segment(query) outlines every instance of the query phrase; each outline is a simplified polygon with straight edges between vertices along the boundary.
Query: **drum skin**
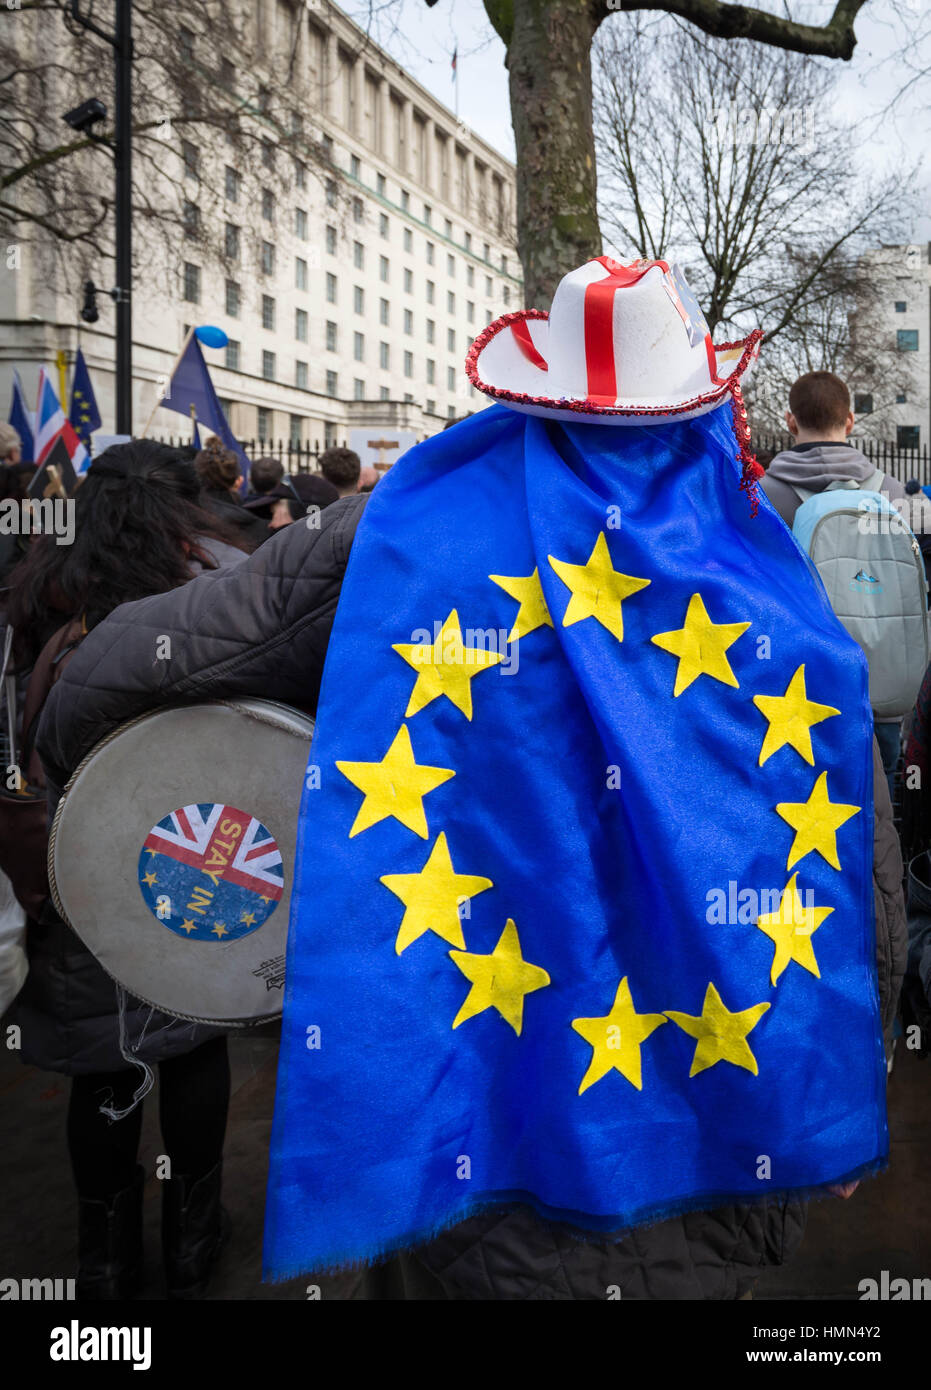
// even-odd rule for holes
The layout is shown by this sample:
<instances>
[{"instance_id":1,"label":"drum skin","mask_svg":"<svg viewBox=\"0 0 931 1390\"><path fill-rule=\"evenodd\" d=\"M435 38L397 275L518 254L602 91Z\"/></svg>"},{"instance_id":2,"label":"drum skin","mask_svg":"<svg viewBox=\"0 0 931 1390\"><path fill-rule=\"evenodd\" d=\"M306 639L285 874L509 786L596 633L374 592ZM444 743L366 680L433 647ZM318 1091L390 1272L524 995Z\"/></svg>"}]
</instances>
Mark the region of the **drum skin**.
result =
<instances>
[{"instance_id":1,"label":"drum skin","mask_svg":"<svg viewBox=\"0 0 931 1390\"><path fill-rule=\"evenodd\" d=\"M49 840L49 878L54 905L109 974L133 995L169 1014L200 1022L244 1026L274 1019L281 1013L288 923L299 808L314 725L311 717L273 701L246 699L165 708L129 722L97 745L74 772L57 809Z\"/></svg>"}]
</instances>

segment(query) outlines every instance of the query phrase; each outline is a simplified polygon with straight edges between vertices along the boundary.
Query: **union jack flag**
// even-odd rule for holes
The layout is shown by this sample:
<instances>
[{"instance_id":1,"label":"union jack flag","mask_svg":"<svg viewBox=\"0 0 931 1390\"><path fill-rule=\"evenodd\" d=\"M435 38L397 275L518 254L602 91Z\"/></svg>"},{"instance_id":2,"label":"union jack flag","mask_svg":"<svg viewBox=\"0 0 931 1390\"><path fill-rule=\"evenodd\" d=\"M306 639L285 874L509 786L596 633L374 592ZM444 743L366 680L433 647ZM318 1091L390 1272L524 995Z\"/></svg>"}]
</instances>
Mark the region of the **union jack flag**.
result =
<instances>
[{"instance_id":1,"label":"union jack flag","mask_svg":"<svg viewBox=\"0 0 931 1390\"><path fill-rule=\"evenodd\" d=\"M687 282L681 267L676 264L672 266L665 276L666 289L687 329L690 345L695 347L708 337L709 333L707 322L694 294Z\"/></svg>"},{"instance_id":2,"label":"union jack flag","mask_svg":"<svg viewBox=\"0 0 931 1390\"><path fill-rule=\"evenodd\" d=\"M203 803L189 805L173 812L152 829L145 841L144 847L202 871L217 884L221 881L248 889L269 900L277 902L283 894L283 873L282 858L275 841L257 819L242 811L224 804Z\"/></svg>"}]
</instances>

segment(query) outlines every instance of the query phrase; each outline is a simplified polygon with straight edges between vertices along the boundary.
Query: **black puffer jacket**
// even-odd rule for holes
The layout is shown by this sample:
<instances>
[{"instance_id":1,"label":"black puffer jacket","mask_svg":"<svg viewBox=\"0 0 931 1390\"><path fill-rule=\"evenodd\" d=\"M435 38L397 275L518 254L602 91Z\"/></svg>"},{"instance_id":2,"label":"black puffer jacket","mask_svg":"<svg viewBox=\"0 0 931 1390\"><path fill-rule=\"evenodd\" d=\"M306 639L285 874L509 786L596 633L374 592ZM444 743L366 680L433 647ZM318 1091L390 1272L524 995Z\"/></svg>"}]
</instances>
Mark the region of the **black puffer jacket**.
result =
<instances>
[{"instance_id":1,"label":"black puffer jacket","mask_svg":"<svg viewBox=\"0 0 931 1390\"><path fill-rule=\"evenodd\" d=\"M87 638L47 704L37 743L50 780L59 785L93 744L125 720L161 704L194 698L264 696L312 708L316 704L326 649L351 542L366 499L353 496L323 511L318 532L295 523L232 572L202 576L180 590L122 607ZM604 1299L613 1285L627 1298L734 1298L749 1289L765 1264L782 1262L799 1243L804 1225L804 1203L771 1200L691 1214L632 1232L619 1241L586 1239L569 1227L544 1223L524 1208L470 1218L421 1249L340 1283L343 1297L490 1299ZM891 1015L904 961L904 925L894 833L887 795L876 821L884 876L878 921L884 1018ZM151 662L154 637L171 635L171 664Z\"/></svg>"}]
</instances>

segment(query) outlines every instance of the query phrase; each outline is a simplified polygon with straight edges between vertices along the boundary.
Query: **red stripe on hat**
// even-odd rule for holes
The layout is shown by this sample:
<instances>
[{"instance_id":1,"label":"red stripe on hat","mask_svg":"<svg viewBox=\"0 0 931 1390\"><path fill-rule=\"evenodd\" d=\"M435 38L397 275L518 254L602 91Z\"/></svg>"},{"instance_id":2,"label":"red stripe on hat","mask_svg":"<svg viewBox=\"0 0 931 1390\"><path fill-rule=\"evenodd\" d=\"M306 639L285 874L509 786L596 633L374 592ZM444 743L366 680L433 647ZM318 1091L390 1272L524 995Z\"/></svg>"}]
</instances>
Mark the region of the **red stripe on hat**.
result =
<instances>
[{"instance_id":1,"label":"red stripe on hat","mask_svg":"<svg viewBox=\"0 0 931 1390\"><path fill-rule=\"evenodd\" d=\"M714 385L721 384L722 380L717 373L717 358L715 349L710 334L705 334L705 344L711 380Z\"/></svg>"},{"instance_id":2,"label":"red stripe on hat","mask_svg":"<svg viewBox=\"0 0 931 1390\"><path fill-rule=\"evenodd\" d=\"M617 289L633 286L654 267L660 267L665 275L669 270L664 261L639 261L629 265L624 265L607 256L595 258L607 271L608 277L587 286L584 301L584 326L588 398L615 401L619 394L614 351L613 322L614 297Z\"/></svg>"},{"instance_id":3,"label":"red stripe on hat","mask_svg":"<svg viewBox=\"0 0 931 1390\"><path fill-rule=\"evenodd\" d=\"M522 320L511 325L511 332L523 356L535 366L544 371L548 371L548 365L535 346L532 340L526 320Z\"/></svg>"}]
</instances>

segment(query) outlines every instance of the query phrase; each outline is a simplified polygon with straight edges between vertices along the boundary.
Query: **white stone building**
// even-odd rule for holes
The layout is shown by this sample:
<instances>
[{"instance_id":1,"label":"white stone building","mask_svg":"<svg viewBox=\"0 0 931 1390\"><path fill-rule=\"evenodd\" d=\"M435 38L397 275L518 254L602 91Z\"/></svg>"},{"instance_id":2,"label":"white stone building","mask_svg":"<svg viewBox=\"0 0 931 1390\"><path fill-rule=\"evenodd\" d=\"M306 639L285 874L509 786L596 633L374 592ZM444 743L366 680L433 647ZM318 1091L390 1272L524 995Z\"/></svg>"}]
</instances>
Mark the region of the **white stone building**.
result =
<instances>
[{"instance_id":1,"label":"white stone building","mask_svg":"<svg viewBox=\"0 0 931 1390\"><path fill-rule=\"evenodd\" d=\"M281 0L251 0L249 23L253 51L235 56L252 89L264 80L280 101L282 63L292 65L287 94L292 132L307 133L308 162L277 153L270 134L267 171L244 173L237 168L234 146L211 132L170 139L177 177L170 190L206 233L221 241L229 262L222 266L194 241L170 245L176 268L163 276L146 270L137 238L133 308L135 433L143 430L190 325L216 324L230 336L226 350L204 350L216 388L238 437L328 442L347 438L353 429L411 431L419 438L437 431L446 420L487 404L465 379L464 358L471 341L492 318L523 303L514 229L514 167L432 97L333 4ZM0 400L8 400L13 366L18 366L28 392L34 395L39 366L83 347L107 431L114 430L113 312L103 296L99 321L90 327L79 320L81 290L54 284L38 255L0 281L0 317L7 322L0 354ZM149 433L189 435L189 422L160 408ZM331 152L333 171L322 176L311 155L320 142ZM210 35L188 35L193 61L214 61L202 53ZM98 286L113 284L112 263L94 268ZM217 196L205 197L201 172L208 163ZM261 99L248 117L261 123Z\"/></svg>"},{"instance_id":2,"label":"white stone building","mask_svg":"<svg viewBox=\"0 0 931 1390\"><path fill-rule=\"evenodd\" d=\"M865 423L874 411L882 412L875 433L900 448L927 447L931 442L931 267L931 243L883 247L871 251L861 260L861 270L871 278L870 310L853 316L852 329L855 340L859 334L878 345L882 377L894 374L895 379L868 385L851 381L854 411L859 420Z\"/></svg>"}]
</instances>

